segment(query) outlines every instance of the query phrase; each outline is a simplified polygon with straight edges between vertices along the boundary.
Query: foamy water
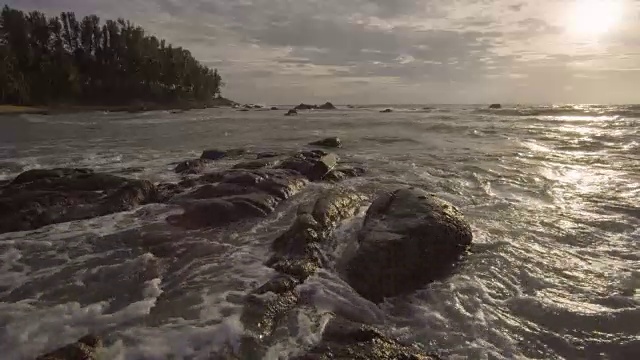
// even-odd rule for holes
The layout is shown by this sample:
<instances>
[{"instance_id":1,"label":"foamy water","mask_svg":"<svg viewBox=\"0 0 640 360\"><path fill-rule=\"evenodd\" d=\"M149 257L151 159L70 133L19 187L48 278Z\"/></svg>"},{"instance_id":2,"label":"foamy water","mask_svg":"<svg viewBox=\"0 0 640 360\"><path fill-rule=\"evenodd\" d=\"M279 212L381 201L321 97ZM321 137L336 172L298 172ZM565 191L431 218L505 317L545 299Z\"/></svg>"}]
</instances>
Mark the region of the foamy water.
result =
<instances>
[{"instance_id":1,"label":"foamy water","mask_svg":"<svg viewBox=\"0 0 640 360\"><path fill-rule=\"evenodd\" d=\"M640 107L593 106L508 108L491 112L476 106L433 106L430 110L417 105L397 107L391 114L379 114L380 107L304 113L296 117L282 117L283 111L238 112L224 109L196 110L183 113L28 115L0 118L0 179L9 179L28 168L82 167L160 182L179 180L171 163L198 156L204 148L246 148L280 151L295 150L320 137L339 136L345 145L338 153L344 162L366 167L367 175L344 183L371 196L381 190L405 184L424 188L457 205L472 225L475 237L472 252L451 278L432 284L416 293L375 305L361 298L342 280L340 269L355 246L355 235L365 211L336 230L337 251L329 255L334 265L317 273L300 287L304 305L291 314L287 328L279 330L266 358L286 358L316 343L331 313L348 314L350 318L374 321L391 336L421 344L450 359L633 359L640 354ZM70 342L90 332L106 336L108 359L207 359L222 349L236 349L244 331L240 318L244 296L275 274L262 263L270 256L270 242L290 225L298 205L312 201L328 184L313 184L264 220L216 230L184 231L170 227L163 219L181 210L173 205L150 205L125 213L49 226L33 231L0 235L0 353L3 359L25 359ZM231 167L231 160L211 164L211 169Z\"/></svg>"}]
</instances>

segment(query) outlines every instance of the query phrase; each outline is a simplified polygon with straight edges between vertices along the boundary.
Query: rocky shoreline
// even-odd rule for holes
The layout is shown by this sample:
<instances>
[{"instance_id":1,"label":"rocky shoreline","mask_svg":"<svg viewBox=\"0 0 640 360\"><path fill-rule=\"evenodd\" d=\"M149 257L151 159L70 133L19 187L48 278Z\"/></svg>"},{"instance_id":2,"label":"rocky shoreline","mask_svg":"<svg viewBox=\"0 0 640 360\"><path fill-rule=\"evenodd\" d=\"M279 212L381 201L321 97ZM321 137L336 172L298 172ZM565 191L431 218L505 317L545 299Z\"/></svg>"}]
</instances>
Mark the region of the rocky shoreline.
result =
<instances>
[{"instance_id":1,"label":"rocky shoreline","mask_svg":"<svg viewBox=\"0 0 640 360\"><path fill-rule=\"evenodd\" d=\"M320 269L328 266L325 254L333 252L339 241L333 232L342 222L355 216L365 205L370 204L358 236L358 247L352 258L348 259L344 279L363 297L375 303L418 290L430 282L447 276L464 255L473 238L470 226L455 206L417 188L400 187L372 198L340 183L346 178L364 175L365 169L341 166L339 157L322 149L342 147L342 142L336 138L328 138L310 144L308 148L292 154L278 153L251 153L241 150L206 150L199 159L185 160L174 168L183 177L180 182L154 184L148 181L126 178L85 169L28 170L0 187L0 233L37 229L46 225L90 218L133 209L144 204L157 203L177 204L185 210L180 214L170 216L165 220L173 226L186 229L207 229L224 227L238 222L256 221L272 213L282 204L314 182L331 183L314 201L300 207L290 227L273 240L269 257L263 263L277 272L272 278L246 295L241 319L245 332L239 348L244 357L263 358L275 334L299 307L313 307L301 295L299 287ZM304 351L295 359L438 359L429 350L390 338L374 325L335 314L324 330L320 343ZM37 358L43 360L99 359L102 343L100 337L89 335L74 343ZM237 159L231 169L207 172L207 164L223 159ZM223 351L213 359L238 358L233 352Z\"/></svg>"}]
</instances>

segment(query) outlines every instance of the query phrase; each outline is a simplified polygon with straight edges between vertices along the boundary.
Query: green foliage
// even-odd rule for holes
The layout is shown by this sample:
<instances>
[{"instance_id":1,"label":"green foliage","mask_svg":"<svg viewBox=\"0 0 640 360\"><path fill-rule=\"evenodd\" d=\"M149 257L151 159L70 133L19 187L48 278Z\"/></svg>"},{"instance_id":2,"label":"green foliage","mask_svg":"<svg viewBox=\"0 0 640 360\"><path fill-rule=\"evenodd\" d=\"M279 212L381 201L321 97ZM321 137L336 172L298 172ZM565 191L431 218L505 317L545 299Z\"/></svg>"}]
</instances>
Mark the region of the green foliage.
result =
<instances>
[{"instance_id":1,"label":"green foliage","mask_svg":"<svg viewBox=\"0 0 640 360\"><path fill-rule=\"evenodd\" d=\"M64 12L58 17L47 18L44 14L36 11L27 14L5 6L0 15L0 104L45 104L53 102L77 102L93 104L120 104L138 101L168 102L185 100L205 101L220 95L223 84L219 73L201 64L186 50L180 47L175 48L154 36L146 35L143 29L123 19L107 20L103 26L96 15L86 16L79 22L73 12Z\"/></svg>"}]
</instances>

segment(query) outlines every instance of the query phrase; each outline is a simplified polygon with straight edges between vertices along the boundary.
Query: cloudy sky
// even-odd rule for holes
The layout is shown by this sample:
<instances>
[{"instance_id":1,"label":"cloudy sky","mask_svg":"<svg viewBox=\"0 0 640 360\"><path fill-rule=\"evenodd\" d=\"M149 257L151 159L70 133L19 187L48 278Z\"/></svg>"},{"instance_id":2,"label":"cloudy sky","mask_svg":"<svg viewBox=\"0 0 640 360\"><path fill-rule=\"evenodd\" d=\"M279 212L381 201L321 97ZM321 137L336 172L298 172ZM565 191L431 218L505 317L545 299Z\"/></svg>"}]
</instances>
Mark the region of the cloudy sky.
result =
<instances>
[{"instance_id":1,"label":"cloudy sky","mask_svg":"<svg viewBox=\"0 0 640 360\"><path fill-rule=\"evenodd\" d=\"M108 0L8 0L8 5L25 10L41 10L52 14L64 10L75 11L78 16L95 13L104 18L125 17L174 44L188 48L201 62L220 69L227 84L223 94L238 101L261 103L289 103L331 101L338 103L489 103L493 102L530 103L640 103L640 0Z\"/></svg>"}]
</instances>

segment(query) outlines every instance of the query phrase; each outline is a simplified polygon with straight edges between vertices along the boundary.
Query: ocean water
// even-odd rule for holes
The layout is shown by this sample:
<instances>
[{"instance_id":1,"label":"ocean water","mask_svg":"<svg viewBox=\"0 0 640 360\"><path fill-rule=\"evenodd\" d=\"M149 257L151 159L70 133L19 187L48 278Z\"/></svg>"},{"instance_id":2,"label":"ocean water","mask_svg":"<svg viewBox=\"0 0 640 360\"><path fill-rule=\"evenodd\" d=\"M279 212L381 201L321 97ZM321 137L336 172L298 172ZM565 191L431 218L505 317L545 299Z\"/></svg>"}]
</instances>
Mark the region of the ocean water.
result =
<instances>
[{"instance_id":1,"label":"ocean water","mask_svg":"<svg viewBox=\"0 0 640 360\"><path fill-rule=\"evenodd\" d=\"M449 359L640 359L640 106L585 106L510 107L487 111L485 106L392 106L395 112L381 115L379 106L302 113L296 117L283 117L283 111L238 112L230 109L195 110L173 115L169 112L127 113L97 113L49 116L27 115L0 118L0 180L8 180L27 168L82 167L160 182L180 180L172 171L174 162L196 157L206 148L244 148L279 151L295 150L320 137L340 136L345 146L337 151L344 163L366 167L367 175L343 183L372 197L380 191L406 185L424 188L459 206L473 227L474 246L455 274L413 293L375 305L357 295L336 270L354 247L356 233L365 212L341 225L335 234L339 247L330 255L336 263L312 277L299 289L308 305L293 312L286 329L279 329L265 359L285 359L315 344L331 313L343 313L375 323L391 336L416 343ZM0 234L0 353L3 359L26 359L70 342L90 332L106 336L108 359L207 359L222 349L235 350L244 331L240 320L243 296L269 279L275 272L264 266L271 241L290 225L298 205L313 200L328 184L317 183L282 205L270 218L222 229L185 231L171 227L164 218L181 211L177 206L152 204L131 211L88 220L52 225L34 231ZM231 167L231 160L210 165L211 170Z\"/></svg>"}]
</instances>

